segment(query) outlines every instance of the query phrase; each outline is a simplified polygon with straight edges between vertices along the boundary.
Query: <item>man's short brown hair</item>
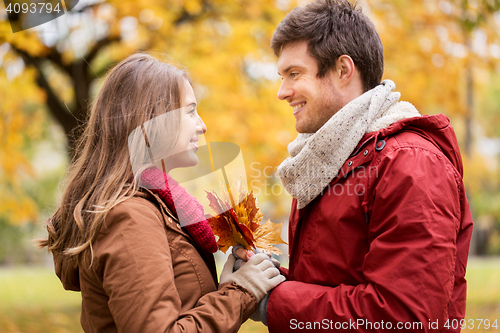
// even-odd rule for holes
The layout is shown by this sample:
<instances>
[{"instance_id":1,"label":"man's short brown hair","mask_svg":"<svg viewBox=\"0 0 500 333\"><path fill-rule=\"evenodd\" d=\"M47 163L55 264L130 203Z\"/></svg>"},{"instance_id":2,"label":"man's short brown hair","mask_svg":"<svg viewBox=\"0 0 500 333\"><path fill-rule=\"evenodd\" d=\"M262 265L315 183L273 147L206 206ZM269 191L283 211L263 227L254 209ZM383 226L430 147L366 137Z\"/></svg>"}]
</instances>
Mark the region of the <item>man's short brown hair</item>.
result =
<instances>
[{"instance_id":1,"label":"man's short brown hair","mask_svg":"<svg viewBox=\"0 0 500 333\"><path fill-rule=\"evenodd\" d=\"M383 54L383 47L380 37L371 21L362 13L360 8L346 0L317 0L303 7L298 7L292 10L280 23L274 33L271 42L271 47L276 55L279 56L283 47L288 44L303 41L307 41L309 54L316 59L318 66L318 77L324 77L329 70L334 67L337 59L342 55L349 55L360 72L364 90L368 91L381 83L384 65Z\"/></svg>"}]
</instances>

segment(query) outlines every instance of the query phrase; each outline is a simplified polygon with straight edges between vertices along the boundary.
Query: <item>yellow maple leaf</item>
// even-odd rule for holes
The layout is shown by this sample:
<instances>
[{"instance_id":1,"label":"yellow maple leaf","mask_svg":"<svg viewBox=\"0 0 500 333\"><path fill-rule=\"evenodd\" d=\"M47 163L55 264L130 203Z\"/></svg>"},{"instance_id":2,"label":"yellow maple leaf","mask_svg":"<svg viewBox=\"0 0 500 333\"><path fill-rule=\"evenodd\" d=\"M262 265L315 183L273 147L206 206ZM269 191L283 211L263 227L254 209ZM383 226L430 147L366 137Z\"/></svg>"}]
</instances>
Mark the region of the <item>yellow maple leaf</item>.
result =
<instances>
[{"instance_id":1,"label":"yellow maple leaf","mask_svg":"<svg viewBox=\"0 0 500 333\"><path fill-rule=\"evenodd\" d=\"M282 228L284 224L284 220L282 223L274 223L269 220L260 226L254 231L255 246L262 251L277 254L283 254L283 252L270 244L287 244L281 237Z\"/></svg>"}]
</instances>

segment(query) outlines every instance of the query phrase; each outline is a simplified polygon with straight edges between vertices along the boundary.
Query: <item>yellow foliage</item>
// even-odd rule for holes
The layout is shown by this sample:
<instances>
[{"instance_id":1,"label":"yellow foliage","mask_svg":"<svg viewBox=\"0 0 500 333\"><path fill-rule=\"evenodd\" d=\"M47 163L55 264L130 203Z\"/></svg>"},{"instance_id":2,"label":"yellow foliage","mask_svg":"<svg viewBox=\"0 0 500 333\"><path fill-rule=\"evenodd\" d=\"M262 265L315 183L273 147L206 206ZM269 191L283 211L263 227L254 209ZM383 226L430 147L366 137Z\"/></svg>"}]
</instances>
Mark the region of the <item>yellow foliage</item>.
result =
<instances>
[{"instance_id":1,"label":"yellow foliage","mask_svg":"<svg viewBox=\"0 0 500 333\"><path fill-rule=\"evenodd\" d=\"M202 9L202 5L200 0L187 0L185 1L184 2L184 7L189 14L194 15L198 14Z\"/></svg>"},{"instance_id":2,"label":"yellow foliage","mask_svg":"<svg viewBox=\"0 0 500 333\"><path fill-rule=\"evenodd\" d=\"M0 184L0 214L13 223L23 223L29 221L33 222L37 219L38 210L34 201L21 190L21 183L34 181L35 175L33 167L23 151L27 136L34 140L42 135L40 125L45 119L46 113L40 106L44 99L42 94L33 83L36 73L31 69L26 69L23 74L9 81L4 70L0 68L0 94L2 98L0 102ZM14 60L13 55L9 54L4 57L4 61ZM24 111L29 108L29 113Z\"/></svg>"},{"instance_id":3,"label":"yellow foliage","mask_svg":"<svg viewBox=\"0 0 500 333\"><path fill-rule=\"evenodd\" d=\"M483 190L500 186L500 178L497 167L493 169L489 166L495 166L497 161L491 161L491 159L477 153L476 152L473 156L469 157L464 154L462 156L464 167L464 183L468 192L468 194L473 196L478 194Z\"/></svg>"},{"instance_id":4,"label":"yellow foliage","mask_svg":"<svg viewBox=\"0 0 500 333\"><path fill-rule=\"evenodd\" d=\"M168 54L174 61L182 63L189 71L194 83L199 105L198 110L208 128L207 137L209 141L228 141L237 143L242 149L248 174L252 163L255 170L274 170L288 155L286 146L296 135L292 113L287 104L276 98L280 82L262 78L252 78L248 65L254 62L275 64L276 59L269 48L272 33L287 11L303 1L290 1L287 8L278 8L276 0L165 0L111 0L97 6L91 12L109 25L109 36L120 36L120 20L127 16L138 17L137 39L112 44L102 51L92 65L96 71L123 58L138 49L145 49ZM476 67L487 68L493 60L472 54L461 55L450 51L450 47L460 50L465 44L463 29L459 22L461 1L381 0L368 0L362 3L363 9L374 21L384 43L386 69L383 77L394 80L403 100L411 101L423 114L445 113L450 116L462 117L465 112L464 66L471 59ZM4 71L0 68L1 156L9 156L9 162L0 161L0 169L11 178L18 178L19 170L30 170L28 161L22 157L23 135L35 138L41 134L35 123L43 121L42 110L36 110L27 115L22 112L28 104L39 105L47 97L36 87L33 69L26 69L21 76L12 81L7 81ZM25 50L30 54L44 56L48 50L33 29L12 34L8 22L0 20L0 45L5 41ZM63 101L72 101L75 97L70 81L56 67L48 79ZM484 31L489 44L500 44L498 33L490 21L478 27ZM144 10L151 10L162 25L153 30L148 19L140 18ZM68 64L77 57L69 50L62 54L63 63ZM282 208L276 200L274 211L286 212L288 207ZM466 177L473 178L481 175L467 174L475 168L466 166ZM261 173L257 177L261 182L273 172ZM468 10L475 15L483 9L479 6ZM115 9L100 13L100 6L108 6ZM274 200L278 196L273 194L259 200ZM441 7L450 4L450 13L445 13ZM82 28L76 22L71 31Z\"/></svg>"},{"instance_id":5,"label":"yellow foliage","mask_svg":"<svg viewBox=\"0 0 500 333\"><path fill-rule=\"evenodd\" d=\"M35 221L38 216L38 209L35 203L27 197L25 195L16 193L14 197L12 192L5 193L3 189L0 193L0 211L3 215L6 220L14 224L22 224Z\"/></svg>"}]
</instances>

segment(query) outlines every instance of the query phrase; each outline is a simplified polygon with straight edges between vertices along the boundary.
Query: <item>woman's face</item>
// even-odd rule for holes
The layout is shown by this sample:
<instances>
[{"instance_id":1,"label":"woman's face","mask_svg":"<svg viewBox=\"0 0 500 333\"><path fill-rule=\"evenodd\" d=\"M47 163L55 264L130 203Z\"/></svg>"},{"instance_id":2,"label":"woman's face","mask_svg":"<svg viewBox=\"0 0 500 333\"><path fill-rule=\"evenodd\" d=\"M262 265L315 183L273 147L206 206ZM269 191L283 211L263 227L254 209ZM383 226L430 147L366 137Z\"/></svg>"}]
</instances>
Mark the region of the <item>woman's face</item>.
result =
<instances>
[{"instance_id":1,"label":"woman's face","mask_svg":"<svg viewBox=\"0 0 500 333\"><path fill-rule=\"evenodd\" d=\"M198 136L204 134L207 130L206 126L198 114L196 107L196 100L193 89L187 80L184 80L183 85L183 98L181 101L180 128L179 136L177 141L168 160L170 165L169 169L194 166L198 163L198 158L196 154L198 150Z\"/></svg>"}]
</instances>

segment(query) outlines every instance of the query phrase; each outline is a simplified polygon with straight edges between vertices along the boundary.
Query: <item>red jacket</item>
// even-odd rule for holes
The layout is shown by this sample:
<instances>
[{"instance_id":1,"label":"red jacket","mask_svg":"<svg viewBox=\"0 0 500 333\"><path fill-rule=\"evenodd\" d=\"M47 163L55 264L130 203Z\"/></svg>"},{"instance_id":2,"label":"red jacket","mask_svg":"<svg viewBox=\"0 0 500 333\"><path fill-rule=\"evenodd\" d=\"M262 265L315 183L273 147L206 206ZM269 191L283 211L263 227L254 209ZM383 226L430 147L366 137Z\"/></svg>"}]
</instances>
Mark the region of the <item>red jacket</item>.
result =
<instances>
[{"instance_id":1,"label":"red jacket","mask_svg":"<svg viewBox=\"0 0 500 333\"><path fill-rule=\"evenodd\" d=\"M472 228L472 220L462 181L463 167L456 137L447 117L442 115L404 119L385 129L365 135L339 173L322 194L305 207L299 210L294 199L289 224L290 269L286 272L287 280L272 291L268 306L267 319L270 332L295 332L301 329L316 331L339 329L358 332L415 331L451 331L465 315L466 295L465 273ZM450 330L444 327L448 319Z\"/></svg>"}]
</instances>

